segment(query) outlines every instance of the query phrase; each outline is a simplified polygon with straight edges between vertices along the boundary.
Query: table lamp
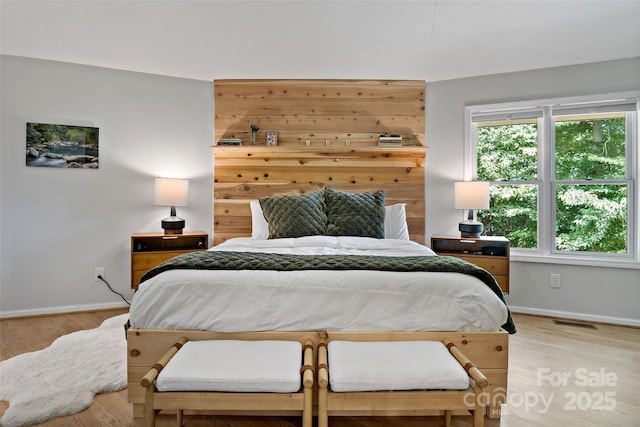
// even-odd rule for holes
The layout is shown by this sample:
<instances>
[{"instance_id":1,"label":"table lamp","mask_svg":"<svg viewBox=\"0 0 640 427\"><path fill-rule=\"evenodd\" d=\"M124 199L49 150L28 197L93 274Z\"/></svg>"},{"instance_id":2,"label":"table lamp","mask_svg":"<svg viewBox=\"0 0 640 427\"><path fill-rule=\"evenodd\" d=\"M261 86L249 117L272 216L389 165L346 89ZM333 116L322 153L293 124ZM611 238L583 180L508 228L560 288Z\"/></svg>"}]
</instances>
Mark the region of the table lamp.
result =
<instances>
[{"instance_id":1,"label":"table lamp","mask_svg":"<svg viewBox=\"0 0 640 427\"><path fill-rule=\"evenodd\" d=\"M171 206L170 216L162 220L161 224L165 234L182 234L185 226L185 220L176 215L176 206L187 206L188 196L189 181L184 179L155 178L155 205Z\"/></svg>"},{"instance_id":2,"label":"table lamp","mask_svg":"<svg viewBox=\"0 0 640 427\"><path fill-rule=\"evenodd\" d=\"M483 224L476 219L476 210L481 209L488 209L490 205L489 196L489 182L484 182L471 181L467 182L456 182L454 187L455 195L455 209L468 209L469 211L467 219L459 223L459 229L462 238L479 238L483 231Z\"/></svg>"}]
</instances>

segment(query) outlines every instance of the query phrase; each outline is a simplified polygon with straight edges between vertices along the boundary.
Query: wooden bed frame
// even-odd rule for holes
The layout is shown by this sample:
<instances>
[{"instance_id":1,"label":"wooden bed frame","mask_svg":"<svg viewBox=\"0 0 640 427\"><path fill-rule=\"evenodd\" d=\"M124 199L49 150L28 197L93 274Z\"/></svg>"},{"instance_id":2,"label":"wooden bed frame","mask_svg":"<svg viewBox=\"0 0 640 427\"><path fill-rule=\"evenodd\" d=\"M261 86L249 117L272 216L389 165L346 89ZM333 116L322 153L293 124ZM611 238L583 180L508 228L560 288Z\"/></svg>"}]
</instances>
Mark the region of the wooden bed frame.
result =
<instances>
[{"instance_id":1,"label":"wooden bed frame","mask_svg":"<svg viewBox=\"0 0 640 427\"><path fill-rule=\"evenodd\" d=\"M231 238L251 235L250 201L278 193L302 193L322 189L329 185L341 190L356 192L384 189L387 193L387 204L406 203L407 219L411 240L425 244L425 170L424 113L425 83L417 81L215 81L215 143L221 138L241 138L244 146L214 146L214 245ZM488 417L500 417L500 405L506 401L508 358L508 334L504 332L334 332L330 331L302 332L263 332L232 334L209 331L175 330L143 330L131 328L128 332L128 395L136 417L143 417L145 390L139 382L148 370L181 336L193 340L218 339L312 339L315 347L320 340L331 339L384 341L389 340L451 340L479 367L489 380L489 386L485 389ZM260 127L257 142L267 130L279 130L279 146L247 145L251 123ZM378 147L376 138L383 133L403 135L402 147Z\"/></svg>"},{"instance_id":2,"label":"wooden bed frame","mask_svg":"<svg viewBox=\"0 0 640 427\"><path fill-rule=\"evenodd\" d=\"M262 339L302 340L309 338L313 341L314 351L317 350L317 343L324 340L395 341L404 340L449 340L459 347L463 352L484 374L489 382L486 392L486 403L489 407L487 413L490 418L500 418L500 405L506 401L507 370L508 362L508 334L504 332L344 332L263 332L230 334L207 331L169 330L143 330L129 329L128 334L128 400L133 404L135 417L144 417L145 388L141 384L142 378L149 370L167 351L173 344L183 337L193 340L232 339L257 340ZM433 415L432 411L422 414L416 413L413 415ZM314 402L317 402L317 393L314 393ZM281 412L277 415L295 415ZM385 415L399 415L392 413L385 413ZM373 412L369 415L381 415Z\"/></svg>"}]
</instances>

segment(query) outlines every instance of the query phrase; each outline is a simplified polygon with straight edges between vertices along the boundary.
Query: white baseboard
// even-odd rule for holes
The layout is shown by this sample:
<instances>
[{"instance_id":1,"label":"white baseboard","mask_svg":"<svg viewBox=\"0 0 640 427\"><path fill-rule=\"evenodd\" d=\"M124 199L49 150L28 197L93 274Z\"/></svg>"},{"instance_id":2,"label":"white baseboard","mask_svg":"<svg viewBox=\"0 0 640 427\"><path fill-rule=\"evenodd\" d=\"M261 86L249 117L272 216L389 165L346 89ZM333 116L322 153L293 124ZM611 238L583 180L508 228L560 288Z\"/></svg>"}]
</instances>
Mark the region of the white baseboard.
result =
<instances>
[{"instance_id":1,"label":"white baseboard","mask_svg":"<svg viewBox=\"0 0 640 427\"><path fill-rule=\"evenodd\" d=\"M36 316L54 314L88 311L102 310L107 309L126 308L129 306L122 302L116 302L112 303L103 303L93 304L77 305L54 307L50 307L38 309L15 310L7 311L0 311L0 319L5 318Z\"/></svg>"},{"instance_id":2,"label":"white baseboard","mask_svg":"<svg viewBox=\"0 0 640 427\"><path fill-rule=\"evenodd\" d=\"M577 320L628 326L640 327L640 320L636 319L623 318L588 314L582 313L569 312L543 309L537 308L523 307L510 305L509 307L512 313L519 313L561 318Z\"/></svg>"}]
</instances>

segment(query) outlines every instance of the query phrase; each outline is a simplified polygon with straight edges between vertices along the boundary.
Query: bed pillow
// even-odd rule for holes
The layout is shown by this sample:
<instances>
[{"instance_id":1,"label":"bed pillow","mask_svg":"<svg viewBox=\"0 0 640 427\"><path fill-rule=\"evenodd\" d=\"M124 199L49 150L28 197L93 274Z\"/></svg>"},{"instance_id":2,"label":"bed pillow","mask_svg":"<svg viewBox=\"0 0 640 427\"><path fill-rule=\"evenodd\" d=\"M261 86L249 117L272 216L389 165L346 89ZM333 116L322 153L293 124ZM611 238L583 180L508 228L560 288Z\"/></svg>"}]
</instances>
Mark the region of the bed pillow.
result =
<instances>
[{"instance_id":1,"label":"bed pillow","mask_svg":"<svg viewBox=\"0 0 640 427\"><path fill-rule=\"evenodd\" d=\"M385 228L385 238L390 239L410 240L406 218L406 203L399 203L385 207L385 218L384 222ZM263 214L259 201L250 201L252 224L252 233L251 238L254 240L267 240L269 237L269 225Z\"/></svg>"},{"instance_id":2,"label":"bed pillow","mask_svg":"<svg viewBox=\"0 0 640 427\"><path fill-rule=\"evenodd\" d=\"M251 201L250 203L252 226L252 232L251 239L256 240L267 240L269 236L269 227L268 223L263 214L262 209L258 201Z\"/></svg>"},{"instance_id":3,"label":"bed pillow","mask_svg":"<svg viewBox=\"0 0 640 427\"><path fill-rule=\"evenodd\" d=\"M329 186L325 190L325 199L327 207L327 225L326 234L336 236L348 236L371 237L380 239L385 237L385 228L384 224L385 214L384 204L387 193L383 190L375 192L353 193L336 190Z\"/></svg>"},{"instance_id":4,"label":"bed pillow","mask_svg":"<svg viewBox=\"0 0 640 427\"><path fill-rule=\"evenodd\" d=\"M327 222L326 207L323 192L313 192L311 193L299 195L295 194L283 194L270 197L264 197L259 200L263 215L268 224L269 232L268 239L283 238L291 238L324 234Z\"/></svg>"},{"instance_id":5,"label":"bed pillow","mask_svg":"<svg viewBox=\"0 0 640 427\"><path fill-rule=\"evenodd\" d=\"M410 240L406 218L406 203L399 203L385 207L385 217L384 221L385 231L385 238L390 239Z\"/></svg>"}]
</instances>

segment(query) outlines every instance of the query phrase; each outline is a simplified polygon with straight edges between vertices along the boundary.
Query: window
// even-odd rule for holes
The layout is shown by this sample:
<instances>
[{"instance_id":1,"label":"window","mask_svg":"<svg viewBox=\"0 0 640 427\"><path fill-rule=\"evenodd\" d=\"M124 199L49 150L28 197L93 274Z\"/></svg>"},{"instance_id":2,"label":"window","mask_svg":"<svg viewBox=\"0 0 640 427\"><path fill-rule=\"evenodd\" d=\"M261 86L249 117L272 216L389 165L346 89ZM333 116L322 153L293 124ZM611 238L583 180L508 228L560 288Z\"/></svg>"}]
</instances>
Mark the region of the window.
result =
<instances>
[{"instance_id":1,"label":"window","mask_svg":"<svg viewBox=\"0 0 640 427\"><path fill-rule=\"evenodd\" d=\"M556 226L555 251L613 253L629 253L629 231L628 193L629 183L626 179L626 145L627 138L626 113L617 112L597 115L585 114L573 116L554 116L554 163L555 177L552 181L555 200L555 222Z\"/></svg>"},{"instance_id":2,"label":"window","mask_svg":"<svg viewBox=\"0 0 640 427\"><path fill-rule=\"evenodd\" d=\"M488 235L501 235L509 238L514 248L538 249L538 204L540 183L538 179L538 118L483 121L476 122L477 154L477 170L476 179L491 182L490 189L491 209L478 212L478 218L484 225Z\"/></svg>"},{"instance_id":3,"label":"window","mask_svg":"<svg viewBox=\"0 0 640 427\"><path fill-rule=\"evenodd\" d=\"M490 182L491 208L477 213L488 235L502 235L510 238L512 247L521 254L633 259L636 255L637 231L637 158L638 135L637 124L638 99L634 97L610 101L602 99L571 102L555 101L474 107L467 107L469 164L466 173L477 180Z\"/></svg>"}]
</instances>

